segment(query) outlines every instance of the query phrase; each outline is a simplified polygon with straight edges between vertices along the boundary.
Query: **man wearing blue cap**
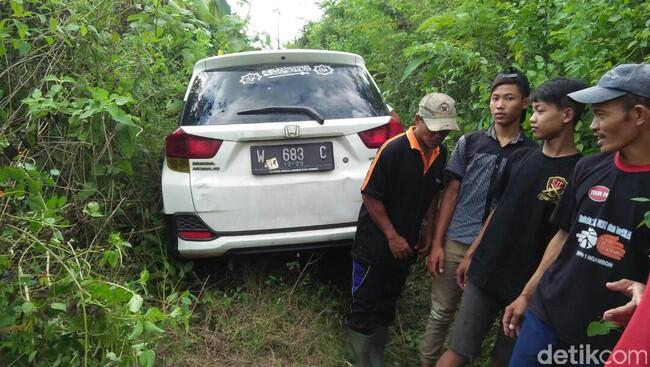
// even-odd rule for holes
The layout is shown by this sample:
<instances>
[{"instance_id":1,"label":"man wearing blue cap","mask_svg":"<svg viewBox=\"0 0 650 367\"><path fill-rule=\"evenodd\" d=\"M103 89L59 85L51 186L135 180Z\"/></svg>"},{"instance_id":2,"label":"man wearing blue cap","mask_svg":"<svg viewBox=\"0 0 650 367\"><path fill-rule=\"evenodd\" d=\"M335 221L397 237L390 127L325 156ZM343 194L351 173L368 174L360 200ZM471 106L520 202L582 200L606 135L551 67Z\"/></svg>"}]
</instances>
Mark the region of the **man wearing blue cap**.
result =
<instances>
[{"instance_id":1,"label":"man wearing blue cap","mask_svg":"<svg viewBox=\"0 0 650 367\"><path fill-rule=\"evenodd\" d=\"M551 220L559 229L548 245L540 264L520 295L504 312L503 327L507 335L518 337L509 366L570 365L594 366L603 364L620 335L618 332L588 332L590 323L601 320L604 311L627 303L626 295L609 291L605 283L623 279L645 282L650 268L650 228L639 225L650 208L650 203L639 199L650 197L650 64L621 64L605 74L595 86L572 93L568 96L578 102L592 105L594 116L591 128L597 138L601 153L582 159L577 165L564 195L556 208Z\"/></svg>"}]
</instances>

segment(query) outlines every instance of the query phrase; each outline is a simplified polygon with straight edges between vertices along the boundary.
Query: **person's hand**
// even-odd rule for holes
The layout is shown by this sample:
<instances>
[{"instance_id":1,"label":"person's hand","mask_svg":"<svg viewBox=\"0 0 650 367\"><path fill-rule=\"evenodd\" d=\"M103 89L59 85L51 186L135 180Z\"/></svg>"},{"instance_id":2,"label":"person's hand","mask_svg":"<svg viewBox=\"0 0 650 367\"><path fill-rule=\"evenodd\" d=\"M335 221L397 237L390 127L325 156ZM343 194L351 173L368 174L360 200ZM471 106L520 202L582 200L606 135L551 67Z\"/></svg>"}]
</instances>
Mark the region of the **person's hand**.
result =
<instances>
[{"instance_id":1,"label":"person's hand","mask_svg":"<svg viewBox=\"0 0 650 367\"><path fill-rule=\"evenodd\" d=\"M444 248L441 246L437 246L433 243L428 259L427 263L428 269L430 274L435 278L442 274L443 270L444 260Z\"/></svg>"},{"instance_id":2,"label":"person's hand","mask_svg":"<svg viewBox=\"0 0 650 367\"><path fill-rule=\"evenodd\" d=\"M426 240L427 239L423 239L418 243L417 252L418 256L424 257L425 256L429 254L431 247L431 242Z\"/></svg>"},{"instance_id":3,"label":"person's hand","mask_svg":"<svg viewBox=\"0 0 650 367\"><path fill-rule=\"evenodd\" d=\"M623 293L631 298L630 302L622 306L604 311L603 320L611 321L621 326L626 325L629 321L640 302L646 287L647 286L642 283L626 279L621 279L621 280L606 283L606 286L609 290Z\"/></svg>"},{"instance_id":4,"label":"person's hand","mask_svg":"<svg viewBox=\"0 0 650 367\"><path fill-rule=\"evenodd\" d=\"M456 271L456 280L458 285L461 289L465 288L467 280L467 272L471 263L472 256L467 254L466 254L463 259L459 264Z\"/></svg>"},{"instance_id":5,"label":"person's hand","mask_svg":"<svg viewBox=\"0 0 650 367\"><path fill-rule=\"evenodd\" d=\"M528 299L524 296L520 295L509 305L505 309L502 321L502 323L504 334L512 338L519 334L521 328L521 324L523 320L523 315L529 303Z\"/></svg>"},{"instance_id":6,"label":"person's hand","mask_svg":"<svg viewBox=\"0 0 650 367\"><path fill-rule=\"evenodd\" d=\"M398 234L393 235L395 236L388 237L388 245L391 252L393 256L397 259L406 259L410 257L413 253L413 252L405 238L404 238Z\"/></svg>"}]
</instances>

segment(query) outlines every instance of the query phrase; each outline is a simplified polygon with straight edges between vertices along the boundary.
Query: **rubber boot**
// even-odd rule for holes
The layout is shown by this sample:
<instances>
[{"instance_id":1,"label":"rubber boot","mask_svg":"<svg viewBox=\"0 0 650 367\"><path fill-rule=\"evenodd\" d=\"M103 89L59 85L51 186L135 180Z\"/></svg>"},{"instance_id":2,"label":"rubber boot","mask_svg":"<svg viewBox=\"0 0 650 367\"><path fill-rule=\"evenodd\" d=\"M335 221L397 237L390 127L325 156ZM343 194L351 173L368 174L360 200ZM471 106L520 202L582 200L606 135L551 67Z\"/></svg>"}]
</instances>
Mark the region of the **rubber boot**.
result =
<instances>
[{"instance_id":1,"label":"rubber boot","mask_svg":"<svg viewBox=\"0 0 650 367\"><path fill-rule=\"evenodd\" d=\"M369 357L371 367L384 367L384 351L387 343L388 337L388 327L382 326L378 326L375 330L374 334L372 336L372 340Z\"/></svg>"},{"instance_id":2,"label":"rubber boot","mask_svg":"<svg viewBox=\"0 0 650 367\"><path fill-rule=\"evenodd\" d=\"M353 360L352 367L370 367L370 354L374 339L375 335L365 335L355 331L351 329L348 329L353 355Z\"/></svg>"}]
</instances>

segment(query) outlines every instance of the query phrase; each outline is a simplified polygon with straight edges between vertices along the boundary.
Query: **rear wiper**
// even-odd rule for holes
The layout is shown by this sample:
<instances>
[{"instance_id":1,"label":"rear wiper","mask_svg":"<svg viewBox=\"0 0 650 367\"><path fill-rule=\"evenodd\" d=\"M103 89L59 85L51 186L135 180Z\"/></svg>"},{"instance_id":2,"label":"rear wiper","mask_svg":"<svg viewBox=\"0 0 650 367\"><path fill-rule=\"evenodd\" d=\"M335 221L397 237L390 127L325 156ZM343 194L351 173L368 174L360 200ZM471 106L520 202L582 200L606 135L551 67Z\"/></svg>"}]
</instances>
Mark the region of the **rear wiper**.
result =
<instances>
[{"instance_id":1,"label":"rear wiper","mask_svg":"<svg viewBox=\"0 0 650 367\"><path fill-rule=\"evenodd\" d=\"M315 120L320 124L324 124L324 119L320 113L313 109L309 107L301 106L271 106L257 109L253 109L241 111L237 112L238 115L251 115L262 114L289 113L300 113L305 114L311 117Z\"/></svg>"}]
</instances>

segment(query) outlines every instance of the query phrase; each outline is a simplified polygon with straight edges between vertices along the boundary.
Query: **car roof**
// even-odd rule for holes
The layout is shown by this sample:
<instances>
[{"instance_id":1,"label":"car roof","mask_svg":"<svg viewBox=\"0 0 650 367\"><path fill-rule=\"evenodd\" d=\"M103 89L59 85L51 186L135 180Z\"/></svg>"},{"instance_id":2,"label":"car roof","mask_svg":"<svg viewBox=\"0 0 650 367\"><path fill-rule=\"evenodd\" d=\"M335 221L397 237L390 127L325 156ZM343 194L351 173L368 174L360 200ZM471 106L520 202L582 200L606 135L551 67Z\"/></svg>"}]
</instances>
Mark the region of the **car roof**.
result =
<instances>
[{"instance_id":1,"label":"car roof","mask_svg":"<svg viewBox=\"0 0 650 367\"><path fill-rule=\"evenodd\" d=\"M211 57L200 60L196 63L193 70L193 74L207 70L230 67L245 65L276 64L312 63L316 62L355 65L365 67L364 61L362 57L356 54L344 52L334 51L302 49L287 49L285 50L275 50L253 51L243 52Z\"/></svg>"}]
</instances>

